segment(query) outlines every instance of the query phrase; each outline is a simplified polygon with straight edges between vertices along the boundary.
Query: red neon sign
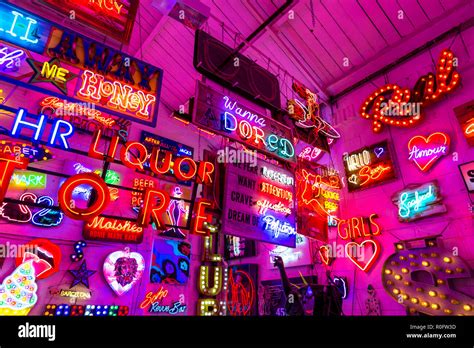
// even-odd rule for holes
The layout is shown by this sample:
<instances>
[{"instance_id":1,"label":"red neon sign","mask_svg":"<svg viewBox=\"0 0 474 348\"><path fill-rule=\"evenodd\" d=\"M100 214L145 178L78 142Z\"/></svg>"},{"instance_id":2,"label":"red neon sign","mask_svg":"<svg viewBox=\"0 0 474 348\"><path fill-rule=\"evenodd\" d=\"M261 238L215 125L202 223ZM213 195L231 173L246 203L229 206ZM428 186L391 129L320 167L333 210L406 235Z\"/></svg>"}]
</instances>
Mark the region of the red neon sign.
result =
<instances>
[{"instance_id":1,"label":"red neon sign","mask_svg":"<svg viewBox=\"0 0 474 348\"><path fill-rule=\"evenodd\" d=\"M103 179L98 175L94 173L82 173L69 177L60 188L58 194L58 203L65 215L73 219L82 220L89 220L101 214L107 207L110 201L110 195L108 187ZM90 207L82 208L77 207L72 197L73 192L76 187L82 185L89 185L97 192L97 198Z\"/></svg>"},{"instance_id":2,"label":"red neon sign","mask_svg":"<svg viewBox=\"0 0 474 348\"><path fill-rule=\"evenodd\" d=\"M193 222L193 226L190 232L193 234L209 236L210 234L210 230L204 226L204 222L212 223L212 215L205 212L207 208L212 208L213 204L210 200L200 199L197 204L195 215Z\"/></svg>"},{"instance_id":3,"label":"red neon sign","mask_svg":"<svg viewBox=\"0 0 474 348\"><path fill-rule=\"evenodd\" d=\"M412 137L408 143L409 157L408 159L415 163L421 171L428 171L438 160L442 156L447 155L449 151L450 139L447 134L440 132L436 132L429 135L426 139L426 137L419 135Z\"/></svg>"},{"instance_id":4,"label":"red neon sign","mask_svg":"<svg viewBox=\"0 0 474 348\"><path fill-rule=\"evenodd\" d=\"M446 49L441 52L438 62L436 73L429 73L420 77L411 92L408 88L404 89L394 84L388 84L373 92L365 101L360 110L361 117L368 119L372 118L373 132L380 132L382 129L382 124L399 127L408 127L413 126L421 121L421 108L432 102L436 101L440 97L449 92L459 85L459 81L460 77L454 66L454 54L450 49Z\"/></svg>"}]
</instances>

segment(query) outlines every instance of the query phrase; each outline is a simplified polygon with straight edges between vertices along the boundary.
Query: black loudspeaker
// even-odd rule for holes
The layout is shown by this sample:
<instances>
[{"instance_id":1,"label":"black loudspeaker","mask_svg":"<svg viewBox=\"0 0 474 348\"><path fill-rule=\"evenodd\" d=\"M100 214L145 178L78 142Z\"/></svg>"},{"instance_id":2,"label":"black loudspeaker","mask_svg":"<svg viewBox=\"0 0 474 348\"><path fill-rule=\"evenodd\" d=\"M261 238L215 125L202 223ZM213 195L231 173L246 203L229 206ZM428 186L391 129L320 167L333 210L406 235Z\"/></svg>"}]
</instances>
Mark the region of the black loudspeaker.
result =
<instances>
[{"instance_id":1,"label":"black loudspeaker","mask_svg":"<svg viewBox=\"0 0 474 348\"><path fill-rule=\"evenodd\" d=\"M195 40L194 66L200 73L243 96L273 110L279 110L281 107L279 82L277 77L250 59L234 51L234 49L201 30L196 30Z\"/></svg>"}]
</instances>

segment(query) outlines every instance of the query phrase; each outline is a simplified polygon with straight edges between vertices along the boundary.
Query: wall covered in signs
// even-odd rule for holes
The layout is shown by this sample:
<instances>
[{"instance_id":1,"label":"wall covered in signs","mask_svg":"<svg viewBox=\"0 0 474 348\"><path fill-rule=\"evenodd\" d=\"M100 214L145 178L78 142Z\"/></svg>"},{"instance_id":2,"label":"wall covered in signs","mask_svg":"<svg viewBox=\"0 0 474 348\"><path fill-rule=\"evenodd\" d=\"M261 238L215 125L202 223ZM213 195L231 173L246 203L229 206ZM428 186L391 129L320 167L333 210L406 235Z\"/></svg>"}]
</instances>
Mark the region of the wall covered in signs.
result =
<instances>
[{"instance_id":1,"label":"wall covered in signs","mask_svg":"<svg viewBox=\"0 0 474 348\"><path fill-rule=\"evenodd\" d=\"M457 69L461 77L461 84L449 94L425 107L422 113L422 120L412 127L400 128L385 125L380 133L372 132L372 119L362 118L359 112L361 105L376 89L387 82L412 89L419 77L435 69L429 54L424 52L409 60L398 68L390 71L384 80L380 78L353 91L338 100L334 107L333 123L343 135L343 141L335 143L332 155L337 167L344 173L343 160L344 155L386 140L391 151L396 177L377 183L370 187L354 189L354 185L349 182L350 192L347 187L343 190L339 216L344 219L361 216L368 217L372 214L378 214L377 222L381 228L380 234L372 238L378 242L381 253L365 273L346 258L336 259L328 268L335 274L348 277L351 289L344 303L344 313L366 315L366 302L369 297L367 285L372 284L380 301L380 307L382 315L406 315L405 307L392 298L394 293L385 292L381 277L382 268L386 259L395 252L395 242L440 234L442 243L449 252L458 251L460 257L473 267L474 263L474 254L470 246L474 242L473 229L472 192L470 198L458 166L474 159L474 149L463 135L462 128L456 117L455 108L472 100L472 93L474 73L472 55L468 54L460 41L456 41L451 48L461 63ZM444 139L440 141L428 137L435 132L442 132L450 138L449 150L436 154L430 169L424 171L410 158L409 141L416 136L423 136L431 147L448 146ZM417 203L397 207L395 197L397 192L409 192L411 184L425 184L418 193L420 211L427 202L431 213L418 219L407 221L398 215L404 215L411 209L410 214L416 214ZM456 292L461 288L471 297L474 293L474 284L471 279L458 279ZM329 242L345 243L338 234L337 227L329 228ZM438 183L442 201L434 205L430 202L436 202L435 185L429 193L429 187L435 179ZM431 50L435 63L439 54L450 42L444 42ZM404 201L408 203L413 200L414 195L406 195ZM428 162L419 157L420 163L423 167ZM443 300L429 302L443 306ZM426 145L419 141L419 149ZM365 162L362 154L360 161ZM460 274L453 277L464 277Z\"/></svg>"}]
</instances>

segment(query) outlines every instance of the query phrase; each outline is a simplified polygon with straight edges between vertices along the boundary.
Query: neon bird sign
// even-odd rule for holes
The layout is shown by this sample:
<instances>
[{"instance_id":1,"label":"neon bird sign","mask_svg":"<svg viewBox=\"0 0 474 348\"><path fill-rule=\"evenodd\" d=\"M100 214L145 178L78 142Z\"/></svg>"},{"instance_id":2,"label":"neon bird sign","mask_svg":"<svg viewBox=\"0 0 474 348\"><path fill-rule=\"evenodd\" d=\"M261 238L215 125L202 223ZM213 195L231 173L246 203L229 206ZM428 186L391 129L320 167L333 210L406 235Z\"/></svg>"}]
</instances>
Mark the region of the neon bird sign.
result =
<instances>
[{"instance_id":1,"label":"neon bird sign","mask_svg":"<svg viewBox=\"0 0 474 348\"><path fill-rule=\"evenodd\" d=\"M288 114L294 119L296 127L303 128L311 128L315 134L320 133L329 138L336 139L340 138L340 134L328 123L320 117L320 107L318 95L307 88L297 81L294 81L292 86L299 96L306 100L306 107L303 103L296 99L288 100Z\"/></svg>"},{"instance_id":2,"label":"neon bird sign","mask_svg":"<svg viewBox=\"0 0 474 348\"><path fill-rule=\"evenodd\" d=\"M447 134L440 132L436 132L426 137L418 135L411 138L408 144L409 155L408 159L414 162L421 171L426 172L437 162L440 157L449 154L450 139Z\"/></svg>"}]
</instances>

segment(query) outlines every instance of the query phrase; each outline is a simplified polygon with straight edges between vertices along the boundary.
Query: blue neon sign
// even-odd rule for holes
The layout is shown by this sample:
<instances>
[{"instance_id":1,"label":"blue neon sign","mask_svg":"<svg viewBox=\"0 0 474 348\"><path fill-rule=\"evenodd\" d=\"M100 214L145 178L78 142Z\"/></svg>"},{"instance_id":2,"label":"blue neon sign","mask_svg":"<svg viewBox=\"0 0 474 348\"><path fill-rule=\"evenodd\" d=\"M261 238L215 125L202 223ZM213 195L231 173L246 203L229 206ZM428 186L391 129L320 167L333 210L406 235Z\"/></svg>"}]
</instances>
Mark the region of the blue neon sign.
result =
<instances>
[{"instance_id":1,"label":"blue neon sign","mask_svg":"<svg viewBox=\"0 0 474 348\"><path fill-rule=\"evenodd\" d=\"M39 53L43 53L51 30L51 25L45 21L37 17L23 11L17 8L0 2L0 39L22 47L23 48Z\"/></svg>"}]
</instances>

